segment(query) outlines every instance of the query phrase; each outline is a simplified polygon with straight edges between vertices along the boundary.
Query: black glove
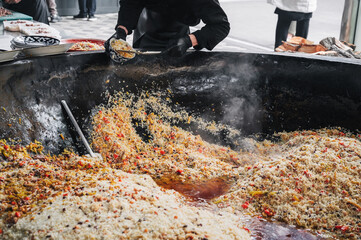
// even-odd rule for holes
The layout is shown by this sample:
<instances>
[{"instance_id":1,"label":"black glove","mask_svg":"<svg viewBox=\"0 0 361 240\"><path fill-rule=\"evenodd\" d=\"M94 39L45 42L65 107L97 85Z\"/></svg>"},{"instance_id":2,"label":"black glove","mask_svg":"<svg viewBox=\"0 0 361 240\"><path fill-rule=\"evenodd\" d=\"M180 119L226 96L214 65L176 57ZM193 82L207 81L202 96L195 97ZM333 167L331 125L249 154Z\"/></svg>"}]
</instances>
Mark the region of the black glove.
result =
<instances>
[{"instance_id":1,"label":"black glove","mask_svg":"<svg viewBox=\"0 0 361 240\"><path fill-rule=\"evenodd\" d=\"M116 28L116 32L104 43L105 50L108 54L110 51L110 41L112 38L121 39L125 41L126 39L127 34L126 33L124 29L120 28Z\"/></svg>"},{"instance_id":2,"label":"black glove","mask_svg":"<svg viewBox=\"0 0 361 240\"><path fill-rule=\"evenodd\" d=\"M121 39L126 40L127 35L125 30L123 28L119 28L119 26L116 30L116 37L117 39Z\"/></svg>"},{"instance_id":3,"label":"black glove","mask_svg":"<svg viewBox=\"0 0 361 240\"><path fill-rule=\"evenodd\" d=\"M118 34L114 33L107 41L106 40L104 44L105 50L105 52L109 54L110 50L110 41L112 38L116 38L116 35Z\"/></svg>"},{"instance_id":4,"label":"black glove","mask_svg":"<svg viewBox=\"0 0 361 240\"><path fill-rule=\"evenodd\" d=\"M180 57L184 55L186 53L187 49L191 47L193 45L189 36L185 36L185 37L169 41L168 47L165 51L166 54L173 57Z\"/></svg>"}]
</instances>

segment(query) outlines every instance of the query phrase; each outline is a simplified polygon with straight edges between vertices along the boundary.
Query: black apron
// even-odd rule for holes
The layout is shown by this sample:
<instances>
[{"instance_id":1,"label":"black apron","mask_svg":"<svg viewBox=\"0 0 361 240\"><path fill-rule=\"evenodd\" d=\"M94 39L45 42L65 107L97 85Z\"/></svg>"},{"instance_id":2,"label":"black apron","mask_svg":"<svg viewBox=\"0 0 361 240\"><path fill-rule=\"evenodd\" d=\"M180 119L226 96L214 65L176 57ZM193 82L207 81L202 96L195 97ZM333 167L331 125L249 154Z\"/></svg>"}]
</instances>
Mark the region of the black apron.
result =
<instances>
[{"instance_id":1,"label":"black apron","mask_svg":"<svg viewBox=\"0 0 361 240\"><path fill-rule=\"evenodd\" d=\"M175 20L170 17L148 9L144 8L139 18L138 22L137 27L134 31L133 42L133 47L145 50L160 51L166 49L170 40L183 37L190 33L189 26L179 22Z\"/></svg>"}]
</instances>

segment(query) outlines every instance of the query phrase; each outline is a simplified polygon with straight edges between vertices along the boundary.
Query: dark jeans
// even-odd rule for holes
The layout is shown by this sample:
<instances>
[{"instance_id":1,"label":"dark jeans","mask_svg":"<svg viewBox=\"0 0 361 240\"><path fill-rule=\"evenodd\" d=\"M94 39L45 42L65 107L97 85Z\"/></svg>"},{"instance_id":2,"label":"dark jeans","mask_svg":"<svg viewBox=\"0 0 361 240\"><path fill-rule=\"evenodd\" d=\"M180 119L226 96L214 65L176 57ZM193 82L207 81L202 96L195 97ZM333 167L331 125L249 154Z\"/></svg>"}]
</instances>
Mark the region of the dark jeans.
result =
<instances>
[{"instance_id":1,"label":"dark jeans","mask_svg":"<svg viewBox=\"0 0 361 240\"><path fill-rule=\"evenodd\" d=\"M275 48L276 48L281 45L282 45L282 41L286 41L287 40L288 32L291 22L291 20L285 20L280 17L279 16L276 29L276 33ZM296 30L296 36L307 38L308 34L309 27L309 23L310 19L305 19L303 20L297 21Z\"/></svg>"},{"instance_id":2,"label":"dark jeans","mask_svg":"<svg viewBox=\"0 0 361 240\"><path fill-rule=\"evenodd\" d=\"M93 16L95 14L96 8L96 0L78 0L80 13L81 15L88 16L86 15Z\"/></svg>"},{"instance_id":3,"label":"dark jeans","mask_svg":"<svg viewBox=\"0 0 361 240\"><path fill-rule=\"evenodd\" d=\"M292 21L296 21L297 22L296 29L296 36L307 38L308 34L310 18L312 17L312 13L305 13L297 12L285 11L278 8L276 8L275 13L278 14L278 20L276 30L275 48L276 48L281 45L282 45L282 41L286 41L287 39L288 32L290 25Z\"/></svg>"}]
</instances>

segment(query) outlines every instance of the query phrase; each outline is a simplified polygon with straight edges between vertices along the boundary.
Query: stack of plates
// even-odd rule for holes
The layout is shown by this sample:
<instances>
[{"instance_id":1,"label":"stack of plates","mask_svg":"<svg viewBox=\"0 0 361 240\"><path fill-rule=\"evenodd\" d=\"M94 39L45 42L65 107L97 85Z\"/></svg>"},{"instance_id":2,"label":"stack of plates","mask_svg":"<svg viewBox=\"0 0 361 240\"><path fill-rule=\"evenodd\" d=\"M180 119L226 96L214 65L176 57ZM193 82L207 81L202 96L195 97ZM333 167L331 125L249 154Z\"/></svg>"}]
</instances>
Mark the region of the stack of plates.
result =
<instances>
[{"instance_id":1,"label":"stack of plates","mask_svg":"<svg viewBox=\"0 0 361 240\"><path fill-rule=\"evenodd\" d=\"M11 40L11 48L14 49L21 49L37 47L48 46L59 45L60 41L59 39L49 37L39 36L19 36L17 37L16 37Z\"/></svg>"},{"instance_id":2,"label":"stack of plates","mask_svg":"<svg viewBox=\"0 0 361 240\"><path fill-rule=\"evenodd\" d=\"M26 57L32 57L45 56L61 54L66 53L69 49L70 47L74 45L74 43L69 43L65 44L59 44L57 45L40 47L26 48L23 49L22 52Z\"/></svg>"},{"instance_id":3,"label":"stack of plates","mask_svg":"<svg viewBox=\"0 0 361 240\"><path fill-rule=\"evenodd\" d=\"M11 49L17 49L22 50L21 53L27 57L42 56L61 54L67 52L68 50L74 43L60 44L60 40L55 38L50 37L38 36L21 36L11 39Z\"/></svg>"}]
</instances>

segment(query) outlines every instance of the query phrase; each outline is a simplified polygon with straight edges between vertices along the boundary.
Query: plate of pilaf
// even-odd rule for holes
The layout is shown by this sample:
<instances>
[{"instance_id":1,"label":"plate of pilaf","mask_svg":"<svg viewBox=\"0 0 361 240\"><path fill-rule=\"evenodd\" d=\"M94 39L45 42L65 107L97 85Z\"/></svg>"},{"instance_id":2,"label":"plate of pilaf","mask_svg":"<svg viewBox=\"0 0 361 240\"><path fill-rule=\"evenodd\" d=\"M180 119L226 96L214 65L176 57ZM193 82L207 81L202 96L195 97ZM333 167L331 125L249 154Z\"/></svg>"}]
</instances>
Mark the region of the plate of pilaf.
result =
<instances>
[{"instance_id":1,"label":"plate of pilaf","mask_svg":"<svg viewBox=\"0 0 361 240\"><path fill-rule=\"evenodd\" d=\"M74 43L74 45L68 50L73 52L78 51L104 51L104 40L96 39L89 39L83 38L85 39L65 39L61 41L64 43Z\"/></svg>"}]
</instances>

